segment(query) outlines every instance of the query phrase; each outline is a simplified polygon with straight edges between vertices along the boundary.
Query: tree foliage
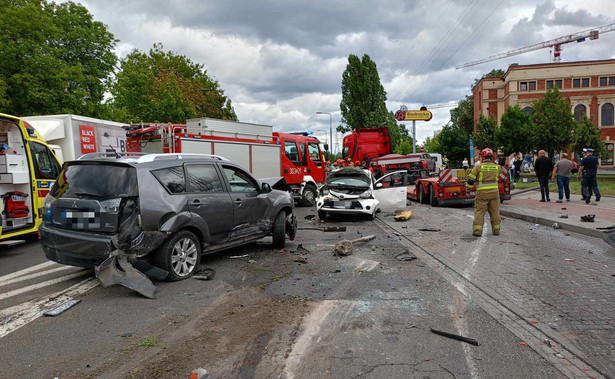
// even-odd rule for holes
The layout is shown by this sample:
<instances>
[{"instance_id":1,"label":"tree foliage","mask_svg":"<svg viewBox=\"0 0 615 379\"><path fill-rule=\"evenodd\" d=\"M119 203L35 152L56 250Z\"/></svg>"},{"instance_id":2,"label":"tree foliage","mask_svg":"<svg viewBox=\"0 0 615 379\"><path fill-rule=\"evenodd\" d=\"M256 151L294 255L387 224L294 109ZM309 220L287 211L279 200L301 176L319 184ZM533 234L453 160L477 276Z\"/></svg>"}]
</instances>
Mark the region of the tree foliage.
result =
<instances>
[{"instance_id":1,"label":"tree foliage","mask_svg":"<svg viewBox=\"0 0 615 379\"><path fill-rule=\"evenodd\" d=\"M102 101L107 88L107 79L113 71L117 60L113 50L117 41L102 22L94 21L92 16L84 6L71 2L58 4L44 0L0 0L0 50L2 54L0 61L0 107L5 112L21 116L60 113L73 113L89 116L99 116L103 111Z\"/></svg>"},{"instance_id":2,"label":"tree foliage","mask_svg":"<svg viewBox=\"0 0 615 379\"><path fill-rule=\"evenodd\" d=\"M164 51L162 44L155 44L148 54L135 49L121 61L121 67L113 83L111 92L113 96L112 104L116 117L125 122L136 122L141 121L183 123L189 118L209 117L227 120L238 120L230 102L220 88L218 82L209 77L203 65L195 63L184 56Z\"/></svg>"},{"instance_id":3,"label":"tree foliage","mask_svg":"<svg viewBox=\"0 0 615 379\"><path fill-rule=\"evenodd\" d=\"M594 148L594 155L601 157L606 152L604 143L601 139L601 133L599 128L595 126L591 119L590 119L585 116L576 124L574 131L574 142L572 146L572 150L576 156L582 156L582 148Z\"/></svg>"},{"instance_id":4,"label":"tree foliage","mask_svg":"<svg viewBox=\"0 0 615 379\"><path fill-rule=\"evenodd\" d=\"M497 127L497 122L495 118L491 117L487 118L481 115L477 124L477 129L476 133L473 133L471 138L472 138L474 145L477 149L481 150L485 148L490 148L495 149L495 134Z\"/></svg>"},{"instance_id":5,"label":"tree foliage","mask_svg":"<svg viewBox=\"0 0 615 379\"><path fill-rule=\"evenodd\" d=\"M457 106L450 111L450 120L453 126L457 128L468 138L474 133L474 111L473 96L471 95L464 98L466 99L460 101Z\"/></svg>"},{"instance_id":6,"label":"tree foliage","mask_svg":"<svg viewBox=\"0 0 615 379\"><path fill-rule=\"evenodd\" d=\"M433 138L427 137L424 144L426 151L429 152L440 153L441 149L439 141L439 136L437 136Z\"/></svg>"},{"instance_id":7,"label":"tree foliage","mask_svg":"<svg viewBox=\"0 0 615 379\"><path fill-rule=\"evenodd\" d=\"M469 153L469 139L464 135L463 131L449 123L443 127L442 131L438 135L439 149L437 151L442 154L446 154L450 161L462 161L464 157L468 157Z\"/></svg>"},{"instance_id":8,"label":"tree foliage","mask_svg":"<svg viewBox=\"0 0 615 379\"><path fill-rule=\"evenodd\" d=\"M494 137L494 148L500 149L502 153L507 156L514 153L521 152L527 152L531 150L533 146L532 136L532 116L516 106L508 108L501 118L500 123L500 127L496 129Z\"/></svg>"},{"instance_id":9,"label":"tree foliage","mask_svg":"<svg viewBox=\"0 0 615 379\"><path fill-rule=\"evenodd\" d=\"M392 113L388 112L385 105L386 99L386 93L381 83L375 62L366 54L360 59L355 55L351 54L348 59L348 64L342 76L342 99L340 106L342 121L348 126L337 129L343 132L348 132L355 128L364 127L379 127L392 125L391 117Z\"/></svg>"},{"instance_id":10,"label":"tree foliage","mask_svg":"<svg viewBox=\"0 0 615 379\"><path fill-rule=\"evenodd\" d=\"M536 100L532 103L534 128L532 135L535 150L539 150L543 149L548 152L549 157L553 157L555 152L567 149L574 141L573 131L576 125L568 103L556 87L548 89L543 98Z\"/></svg>"}]
</instances>

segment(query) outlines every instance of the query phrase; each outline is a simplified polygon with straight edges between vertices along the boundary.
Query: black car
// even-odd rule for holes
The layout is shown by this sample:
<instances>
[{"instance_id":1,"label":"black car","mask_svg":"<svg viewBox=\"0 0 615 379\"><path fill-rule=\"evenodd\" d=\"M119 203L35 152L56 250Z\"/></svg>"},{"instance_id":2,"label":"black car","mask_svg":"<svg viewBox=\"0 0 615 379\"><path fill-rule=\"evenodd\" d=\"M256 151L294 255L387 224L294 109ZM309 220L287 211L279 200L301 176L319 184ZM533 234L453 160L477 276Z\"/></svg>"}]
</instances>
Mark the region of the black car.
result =
<instances>
[{"instance_id":1,"label":"black car","mask_svg":"<svg viewBox=\"0 0 615 379\"><path fill-rule=\"evenodd\" d=\"M169 272L168 280L180 280L190 277L199 265L201 253L209 253L238 246L271 235L276 248L284 247L287 234L292 241L296 231L296 221L293 200L289 193L272 189L269 184L260 182L239 166L219 156L192 154L149 154L138 156L108 156L104 154L94 154L66 164L44 203L43 223L40 229L40 241L48 259L64 264L92 268L99 265L118 249L135 259L148 256L153 264Z\"/></svg>"}]
</instances>

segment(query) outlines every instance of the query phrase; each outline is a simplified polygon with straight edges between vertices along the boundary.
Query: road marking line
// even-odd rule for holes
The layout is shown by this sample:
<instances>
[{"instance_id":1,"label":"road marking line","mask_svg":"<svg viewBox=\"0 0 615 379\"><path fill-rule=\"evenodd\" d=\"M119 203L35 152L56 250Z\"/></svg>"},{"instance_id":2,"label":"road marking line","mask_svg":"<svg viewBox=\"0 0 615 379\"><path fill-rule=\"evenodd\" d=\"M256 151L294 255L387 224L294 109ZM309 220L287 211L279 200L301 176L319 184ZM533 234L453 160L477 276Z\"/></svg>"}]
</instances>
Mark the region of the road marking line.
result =
<instances>
[{"instance_id":1,"label":"road marking line","mask_svg":"<svg viewBox=\"0 0 615 379\"><path fill-rule=\"evenodd\" d=\"M31 274L5 280L0 280L0 287L5 286L27 280L35 278L41 276L50 274L55 272L62 271L70 269L74 269L77 267L71 266L61 266L52 269Z\"/></svg>"},{"instance_id":2,"label":"road marking line","mask_svg":"<svg viewBox=\"0 0 615 379\"><path fill-rule=\"evenodd\" d=\"M34 320L42 315L44 309L52 309L69 300L76 296L83 294L99 285L99 281L95 278L89 278L64 290L45 297L39 300L26 302L0 311L0 317L6 318L0 321L0 339L5 336Z\"/></svg>"},{"instance_id":3,"label":"road marking line","mask_svg":"<svg viewBox=\"0 0 615 379\"><path fill-rule=\"evenodd\" d=\"M83 276L91 273L88 271L82 271L72 274L68 275L58 278L35 284L4 293L0 293L0 300L15 296L35 290L52 285L65 281L78 277Z\"/></svg>"},{"instance_id":4,"label":"road marking line","mask_svg":"<svg viewBox=\"0 0 615 379\"><path fill-rule=\"evenodd\" d=\"M15 278L35 271L40 270L47 267L55 265L60 266L64 266L52 261L47 261L47 262L18 271L0 277L0 282L1 282Z\"/></svg>"}]
</instances>

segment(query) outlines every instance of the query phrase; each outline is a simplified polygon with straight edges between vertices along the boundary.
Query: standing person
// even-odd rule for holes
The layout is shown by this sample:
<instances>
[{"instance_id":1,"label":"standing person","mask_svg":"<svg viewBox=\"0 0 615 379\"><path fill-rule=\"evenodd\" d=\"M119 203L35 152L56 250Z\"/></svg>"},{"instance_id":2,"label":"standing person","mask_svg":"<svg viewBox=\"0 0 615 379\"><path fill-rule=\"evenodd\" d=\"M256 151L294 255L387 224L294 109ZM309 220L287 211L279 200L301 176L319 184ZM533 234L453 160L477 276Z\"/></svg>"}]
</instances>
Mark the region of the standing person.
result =
<instances>
[{"instance_id":1,"label":"standing person","mask_svg":"<svg viewBox=\"0 0 615 379\"><path fill-rule=\"evenodd\" d=\"M444 168L448 168L448 163L449 161L446 155L445 154L442 156L442 160L444 167Z\"/></svg>"},{"instance_id":2,"label":"standing person","mask_svg":"<svg viewBox=\"0 0 615 379\"><path fill-rule=\"evenodd\" d=\"M585 149L587 156L583 158L580 164L579 169L577 176L577 179L582 176L581 182L582 190L582 194L586 204L589 204L591 200L592 190L594 190L594 186L596 181L597 168L599 163L597 157L593 155L594 150L590 148ZM599 201L601 197L599 191L595 193L596 201ZM595 186L596 190L597 190L597 185Z\"/></svg>"},{"instance_id":3,"label":"standing person","mask_svg":"<svg viewBox=\"0 0 615 379\"><path fill-rule=\"evenodd\" d=\"M538 157L534 163L534 170L539 182L541 193L541 198L540 202L550 202L549 191L549 178L551 174L552 170L552 164L550 159L546 156L546 152L543 150L538 151Z\"/></svg>"},{"instance_id":4,"label":"standing person","mask_svg":"<svg viewBox=\"0 0 615 379\"><path fill-rule=\"evenodd\" d=\"M499 209L500 200L499 196L498 181L499 176L503 171L503 167L493 163L493 151L489 148L485 148L480 152L481 162L476 164L469 175L466 186L470 188L476 183L476 191L473 227L473 236L482 236L485 211L489 211L491 226L493 235L500 235L501 221Z\"/></svg>"},{"instance_id":5,"label":"standing person","mask_svg":"<svg viewBox=\"0 0 615 379\"><path fill-rule=\"evenodd\" d=\"M519 180L522 167L523 161L521 158L521 156L520 154L515 157L514 167L514 178L517 182Z\"/></svg>"},{"instance_id":6,"label":"standing person","mask_svg":"<svg viewBox=\"0 0 615 379\"><path fill-rule=\"evenodd\" d=\"M554 180L557 173L558 197L557 203L562 203L563 197L565 192L566 201L570 201L570 189L569 187L571 170L574 168L573 162L568 159L567 153L562 153L561 158L555 165L553 170L551 179Z\"/></svg>"},{"instance_id":7,"label":"standing person","mask_svg":"<svg viewBox=\"0 0 615 379\"><path fill-rule=\"evenodd\" d=\"M466 170L469 168L469 163L467 159L467 158L464 157L463 161L462 162L462 167L465 171Z\"/></svg>"}]
</instances>

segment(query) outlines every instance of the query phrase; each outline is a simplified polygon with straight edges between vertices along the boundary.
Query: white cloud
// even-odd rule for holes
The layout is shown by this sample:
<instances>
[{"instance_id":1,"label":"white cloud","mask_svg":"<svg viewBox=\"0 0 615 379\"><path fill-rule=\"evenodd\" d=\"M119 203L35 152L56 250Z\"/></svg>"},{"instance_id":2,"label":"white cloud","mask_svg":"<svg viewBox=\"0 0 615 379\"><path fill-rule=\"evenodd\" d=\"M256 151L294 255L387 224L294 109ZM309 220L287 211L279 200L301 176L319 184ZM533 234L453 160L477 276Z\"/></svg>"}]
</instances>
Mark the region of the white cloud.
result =
<instances>
[{"instance_id":1,"label":"white cloud","mask_svg":"<svg viewBox=\"0 0 615 379\"><path fill-rule=\"evenodd\" d=\"M475 79L496 68L505 70L512 61L523 64L549 61L548 48L461 70L453 69L457 65L612 22L614 15L611 3L602 0L566 1L555 0L479 1L437 0L426 2L410 2L403 0L324 1L296 2L228 0L223 2L140 0L86 0L81 3L118 38L117 55L124 56L135 48L146 51L159 41L167 49L204 65L209 75L216 79L232 101L240 120L271 125L280 130L329 130L328 115L315 115L317 111L333 113L333 128L340 121L341 79L349 54L368 55L376 62L383 85L388 94L388 109L394 111L401 105L416 106L450 102L464 98ZM601 35L599 40L565 45L561 58L566 61L613 58L614 33ZM417 124L417 137L422 141L449 120L450 109L433 109L434 117L429 123Z\"/></svg>"}]
</instances>

